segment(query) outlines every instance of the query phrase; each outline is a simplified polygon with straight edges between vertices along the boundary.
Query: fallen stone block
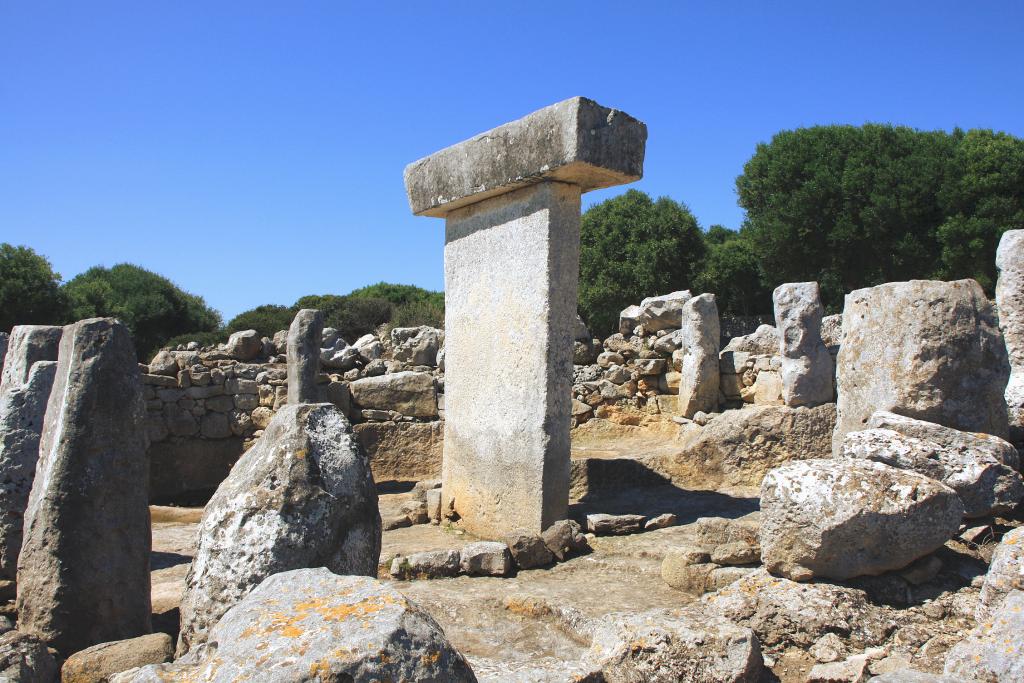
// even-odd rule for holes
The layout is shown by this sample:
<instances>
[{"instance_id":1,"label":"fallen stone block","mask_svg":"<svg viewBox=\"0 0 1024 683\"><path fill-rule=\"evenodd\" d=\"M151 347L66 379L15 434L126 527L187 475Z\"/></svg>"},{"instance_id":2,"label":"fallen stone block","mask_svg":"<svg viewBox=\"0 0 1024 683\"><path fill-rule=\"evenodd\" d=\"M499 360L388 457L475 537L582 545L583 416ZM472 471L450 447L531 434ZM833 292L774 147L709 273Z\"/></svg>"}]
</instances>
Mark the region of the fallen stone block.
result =
<instances>
[{"instance_id":1,"label":"fallen stone block","mask_svg":"<svg viewBox=\"0 0 1024 683\"><path fill-rule=\"evenodd\" d=\"M1015 683L1024 680L1024 641L1020 638L1024 628L1024 591L1014 590L1007 595L998 608L991 612L990 617L976 626L965 639L949 650L945 662L944 675L998 683Z\"/></svg>"},{"instance_id":2,"label":"fallen stone block","mask_svg":"<svg viewBox=\"0 0 1024 683\"><path fill-rule=\"evenodd\" d=\"M993 614L1000 606L1011 591L1024 591L1024 527L1019 527L1005 534L993 553L991 561L981 589L979 602L975 612L975 619L980 623L990 620Z\"/></svg>"},{"instance_id":3,"label":"fallen stone block","mask_svg":"<svg viewBox=\"0 0 1024 683\"><path fill-rule=\"evenodd\" d=\"M755 564L760 562L761 550L759 544L743 541L735 541L716 546L711 553L711 561L721 565L736 565Z\"/></svg>"},{"instance_id":4,"label":"fallen stone block","mask_svg":"<svg viewBox=\"0 0 1024 683\"><path fill-rule=\"evenodd\" d=\"M76 653L67 659L62 666L60 672L61 683L104 683L115 674L152 664L160 664L172 661L174 657L174 644L172 638L164 633L155 633L130 639L98 644Z\"/></svg>"},{"instance_id":5,"label":"fallen stone block","mask_svg":"<svg viewBox=\"0 0 1024 683\"><path fill-rule=\"evenodd\" d=\"M544 566L552 563L555 558L553 554L548 548L540 535L521 531L508 534L504 540L509 549L513 560L520 569L527 569Z\"/></svg>"},{"instance_id":6,"label":"fallen stone block","mask_svg":"<svg viewBox=\"0 0 1024 683\"><path fill-rule=\"evenodd\" d=\"M395 578L406 579L425 579L457 576L460 570L461 555L459 550L453 549L415 553L407 557L397 557L393 559L390 569L390 575Z\"/></svg>"},{"instance_id":7,"label":"fallen stone block","mask_svg":"<svg viewBox=\"0 0 1024 683\"><path fill-rule=\"evenodd\" d=\"M462 572L471 576L507 576L512 569L511 558L508 546L504 543L496 542L481 541L464 546L460 552L460 568Z\"/></svg>"},{"instance_id":8,"label":"fallen stone block","mask_svg":"<svg viewBox=\"0 0 1024 683\"><path fill-rule=\"evenodd\" d=\"M360 379L350 383L349 387L354 404L363 409L393 410L407 416L423 418L436 418L438 414L436 393L433 378L430 374L410 371L404 371L380 376Z\"/></svg>"},{"instance_id":9,"label":"fallen stone block","mask_svg":"<svg viewBox=\"0 0 1024 683\"><path fill-rule=\"evenodd\" d=\"M599 513L586 516L587 531L599 536L606 535L625 535L639 532L642 528L645 518L644 516L631 514L615 515Z\"/></svg>"},{"instance_id":10,"label":"fallen stone block","mask_svg":"<svg viewBox=\"0 0 1024 683\"><path fill-rule=\"evenodd\" d=\"M561 520L554 523L541 534L545 544L559 562L563 561L574 555L589 551L590 547L578 523L572 520Z\"/></svg>"},{"instance_id":11,"label":"fallen stone block","mask_svg":"<svg viewBox=\"0 0 1024 683\"><path fill-rule=\"evenodd\" d=\"M677 516L671 513L664 513L647 520L644 524L644 530L648 531L653 530L661 529L677 525Z\"/></svg>"},{"instance_id":12,"label":"fallen stone block","mask_svg":"<svg viewBox=\"0 0 1024 683\"><path fill-rule=\"evenodd\" d=\"M56 660L44 641L34 635L15 630L10 630L0 636L0 681L10 681L14 683L47 683L58 680L60 670Z\"/></svg>"}]
</instances>

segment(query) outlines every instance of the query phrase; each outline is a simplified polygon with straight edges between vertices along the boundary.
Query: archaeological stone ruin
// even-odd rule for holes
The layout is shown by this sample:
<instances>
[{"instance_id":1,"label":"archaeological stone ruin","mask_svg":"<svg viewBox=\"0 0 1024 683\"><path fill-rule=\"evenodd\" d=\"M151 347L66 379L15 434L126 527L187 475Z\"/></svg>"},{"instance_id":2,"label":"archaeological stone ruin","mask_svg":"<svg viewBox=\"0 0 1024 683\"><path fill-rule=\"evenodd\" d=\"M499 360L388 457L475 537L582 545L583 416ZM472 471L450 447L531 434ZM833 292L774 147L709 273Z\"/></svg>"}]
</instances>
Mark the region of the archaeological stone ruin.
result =
<instances>
[{"instance_id":1,"label":"archaeological stone ruin","mask_svg":"<svg viewBox=\"0 0 1024 683\"><path fill-rule=\"evenodd\" d=\"M1024 230L1006 230L998 247L995 301L974 280L890 282L851 291L840 310L825 310L817 281L778 283L768 312L741 318L720 313L715 291L652 292L622 310L612 335L595 336L576 311L582 194L641 179L648 136L644 122L585 98L571 98L455 144L405 167L404 183L413 215L444 218L444 328L382 326L360 338L347 338L317 309L298 310L289 328L268 336L244 329L218 345L185 344L164 348L140 365L128 327L109 317L60 326L18 325L0 339L0 682L315 681L693 681L699 683L1024 682L1024 477Z\"/></svg>"}]
</instances>

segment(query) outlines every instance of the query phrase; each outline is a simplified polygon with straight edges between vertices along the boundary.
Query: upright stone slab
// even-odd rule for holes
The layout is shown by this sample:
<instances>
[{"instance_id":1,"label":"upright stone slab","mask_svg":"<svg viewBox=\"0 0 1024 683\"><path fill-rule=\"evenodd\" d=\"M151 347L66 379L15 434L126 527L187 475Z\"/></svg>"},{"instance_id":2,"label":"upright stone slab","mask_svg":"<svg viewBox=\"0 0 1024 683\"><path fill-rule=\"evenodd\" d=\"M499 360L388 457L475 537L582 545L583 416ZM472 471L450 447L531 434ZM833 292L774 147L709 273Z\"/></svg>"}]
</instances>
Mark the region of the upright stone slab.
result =
<instances>
[{"instance_id":1,"label":"upright stone slab","mask_svg":"<svg viewBox=\"0 0 1024 683\"><path fill-rule=\"evenodd\" d=\"M324 324L322 311L312 309L302 309L296 315L288 331L287 344L288 404L315 403L318 399L317 378L319 371L320 350Z\"/></svg>"},{"instance_id":2,"label":"upright stone slab","mask_svg":"<svg viewBox=\"0 0 1024 683\"><path fill-rule=\"evenodd\" d=\"M56 373L56 362L62 328L50 326L17 326L12 331L8 353L0 381L0 471L3 475L0 479L0 578L12 580L16 577L18 557L22 542L23 518L34 479L46 406Z\"/></svg>"},{"instance_id":3,"label":"upright stone slab","mask_svg":"<svg viewBox=\"0 0 1024 683\"><path fill-rule=\"evenodd\" d=\"M65 656L95 644L138 636L150 632L150 589L149 558L151 542L148 502L148 466L141 385L135 351L128 330L114 319L87 319L64 328L60 347L57 374L47 407L36 474L25 516L24 540L18 566L18 599L19 629L40 636Z\"/></svg>"},{"instance_id":4,"label":"upright stone slab","mask_svg":"<svg viewBox=\"0 0 1024 683\"><path fill-rule=\"evenodd\" d=\"M1024 442L1024 230L1010 230L1003 234L996 254L996 263L999 273L996 289L996 302L1000 323L1009 357L1011 369L1010 378L1005 393L1012 439L1019 445Z\"/></svg>"},{"instance_id":5,"label":"upright stone slab","mask_svg":"<svg viewBox=\"0 0 1024 683\"><path fill-rule=\"evenodd\" d=\"M634 118L584 98L572 98L482 134L407 166L405 181L413 214L446 217L445 427L442 508L458 513L469 532L495 539L516 528L536 533L567 515L572 361L579 263L580 193L641 178L647 127ZM501 387L501 401L495 400L494 387Z\"/></svg>"},{"instance_id":6,"label":"upright stone slab","mask_svg":"<svg viewBox=\"0 0 1024 683\"><path fill-rule=\"evenodd\" d=\"M681 348L682 354L678 404L681 415L691 418L698 411L712 412L717 409L720 384L719 361L720 327L719 316L714 295L705 293L686 301L682 307Z\"/></svg>"},{"instance_id":7,"label":"upright stone slab","mask_svg":"<svg viewBox=\"0 0 1024 683\"><path fill-rule=\"evenodd\" d=\"M844 339L837 358L837 425L833 435L833 450L837 452L846 433L863 429L876 410L888 411L964 431L985 433L1004 438L1008 435L1004 392L1010 371L1006 350L992 306L975 280L944 281L914 281L884 284L854 291L846 296L842 324Z\"/></svg>"},{"instance_id":8,"label":"upright stone slab","mask_svg":"<svg viewBox=\"0 0 1024 683\"><path fill-rule=\"evenodd\" d=\"M774 290L773 297L775 318L780 338L780 353L782 360L780 371L783 387L782 396L785 404L792 407L819 405L833 401L833 364L831 356L821 338L821 324L823 313L818 283L814 282L785 283Z\"/></svg>"}]
</instances>

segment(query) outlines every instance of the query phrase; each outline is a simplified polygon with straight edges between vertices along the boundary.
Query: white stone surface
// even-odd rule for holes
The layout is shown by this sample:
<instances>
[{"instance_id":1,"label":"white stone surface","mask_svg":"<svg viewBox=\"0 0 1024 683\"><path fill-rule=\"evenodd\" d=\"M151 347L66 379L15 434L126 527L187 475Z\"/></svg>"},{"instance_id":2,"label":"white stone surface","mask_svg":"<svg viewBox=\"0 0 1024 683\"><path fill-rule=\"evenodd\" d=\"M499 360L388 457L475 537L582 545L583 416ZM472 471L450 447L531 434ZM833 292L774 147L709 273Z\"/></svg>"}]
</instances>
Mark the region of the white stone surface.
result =
<instances>
[{"instance_id":1,"label":"white stone surface","mask_svg":"<svg viewBox=\"0 0 1024 683\"><path fill-rule=\"evenodd\" d=\"M705 293L686 301L682 306L681 349L683 353L680 370L679 409L682 416L691 417L699 411L712 412L717 409L720 380L719 373L719 353L720 331L718 311L714 295Z\"/></svg>"},{"instance_id":2,"label":"white stone surface","mask_svg":"<svg viewBox=\"0 0 1024 683\"><path fill-rule=\"evenodd\" d=\"M996 301L1000 322L1011 366L1011 375L1005 392L1010 424L1015 432L1015 440L1024 440L1024 230L1009 230L1002 235L996 257L996 263L999 273L996 289Z\"/></svg>"},{"instance_id":3,"label":"white stone surface","mask_svg":"<svg viewBox=\"0 0 1024 683\"><path fill-rule=\"evenodd\" d=\"M814 282L785 283L775 289L773 295L775 319L780 338L782 397L785 404L792 407L821 405L833 400L833 365L832 358L821 338L821 324L823 313L818 283Z\"/></svg>"}]
</instances>

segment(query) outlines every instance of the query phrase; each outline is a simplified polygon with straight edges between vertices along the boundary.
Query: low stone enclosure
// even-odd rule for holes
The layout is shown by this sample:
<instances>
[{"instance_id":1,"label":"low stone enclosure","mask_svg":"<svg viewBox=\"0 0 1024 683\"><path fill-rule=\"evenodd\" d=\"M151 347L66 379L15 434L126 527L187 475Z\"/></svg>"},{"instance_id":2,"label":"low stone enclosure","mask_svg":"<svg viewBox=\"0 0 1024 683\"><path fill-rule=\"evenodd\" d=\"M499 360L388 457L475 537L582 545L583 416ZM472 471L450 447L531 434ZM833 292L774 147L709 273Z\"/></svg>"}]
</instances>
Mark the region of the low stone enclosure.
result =
<instances>
[{"instance_id":1,"label":"low stone enclosure","mask_svg":"<svg viewBox=\"0 0 1024 683\"><path fill-rule=\"evenodd\" d=\"M413 213L445 218L446 329L400 328L347 343L311 309L271 339L239 331L223 347L166 349L140 368L127 329L114 319L90 319L63 327L20 326L0 338L4 360L0 390L0 594L0 678L17 681L732 681L1024 681L1024 516L1020 453L1024 424L1024 231L1008 231L1000 242L995 306L974 281L890 283L851 292L841 315L824 317L815 282L785 283L774 292L774 322L724 340L713 293L672 292L624 309L617 334L594 340L575 314L580 194L641 177L647 127L624 113L575 97L413 163L405 171Z\"/></svg>"}]
</instances>

